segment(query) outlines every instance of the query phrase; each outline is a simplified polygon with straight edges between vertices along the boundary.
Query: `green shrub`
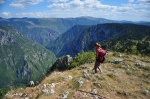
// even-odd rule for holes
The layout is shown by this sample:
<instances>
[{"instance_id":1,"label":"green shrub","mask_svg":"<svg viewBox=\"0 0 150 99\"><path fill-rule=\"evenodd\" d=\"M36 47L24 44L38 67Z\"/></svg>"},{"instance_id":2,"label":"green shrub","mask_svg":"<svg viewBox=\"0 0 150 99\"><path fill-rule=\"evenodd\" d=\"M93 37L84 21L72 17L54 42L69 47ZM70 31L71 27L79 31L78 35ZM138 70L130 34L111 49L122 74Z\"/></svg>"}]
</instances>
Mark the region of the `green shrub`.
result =
<instances>
[{"instance_id":1,"label":"green shrub","mask_svg":"<svg viewBox=\"0 0 150 99\"><path fill-rule=\"evenodd\" d=\"M70 67L69 65L69 68L73 68L81 65L86 63L90 63L94 61L95 60L95 56L93 52L82 52L84 53L79 53L73 58L73 62L72 60Z\"/></svg>"},{"instance_id":2,"label":"green shrub","mask_svg":"<svg viewBox=\"0 0 150 99\"><path fill-rule=\"evenodd\" d=\"M0 89L0 99L2 99L4 95L4 93L2 89Z\"/></svg>"}]
</instances>

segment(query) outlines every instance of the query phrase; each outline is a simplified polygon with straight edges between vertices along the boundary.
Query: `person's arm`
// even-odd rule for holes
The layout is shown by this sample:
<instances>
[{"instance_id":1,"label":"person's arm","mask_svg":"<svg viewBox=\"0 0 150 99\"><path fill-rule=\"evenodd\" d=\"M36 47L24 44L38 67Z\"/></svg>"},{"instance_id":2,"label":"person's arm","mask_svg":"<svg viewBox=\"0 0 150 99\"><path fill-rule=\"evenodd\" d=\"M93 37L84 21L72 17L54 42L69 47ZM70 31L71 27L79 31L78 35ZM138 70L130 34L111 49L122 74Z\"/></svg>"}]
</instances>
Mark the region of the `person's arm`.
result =
<instances>
[{"instance_id":1,"label":"person's arm","mask_svg":"<svg viewBox=\"0 0 150 99\"><path fill-rule=\"evenodd\" d=\"M96 53L96 59L98 59L99 52L97 48Z\"/></svg>"}]
</instances>

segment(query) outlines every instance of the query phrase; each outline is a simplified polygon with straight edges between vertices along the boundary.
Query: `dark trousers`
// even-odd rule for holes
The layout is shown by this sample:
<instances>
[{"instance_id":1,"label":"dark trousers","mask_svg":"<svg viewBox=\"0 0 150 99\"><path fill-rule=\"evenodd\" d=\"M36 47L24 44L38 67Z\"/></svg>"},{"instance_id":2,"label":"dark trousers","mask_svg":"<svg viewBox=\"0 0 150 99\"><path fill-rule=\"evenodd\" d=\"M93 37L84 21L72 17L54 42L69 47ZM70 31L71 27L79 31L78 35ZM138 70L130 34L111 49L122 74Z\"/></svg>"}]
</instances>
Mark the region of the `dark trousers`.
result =
<instances>
[{"instance_id":1,"label":"dark trousers","mask_svg":"<svg viewBox=\"0 0 150 99\"><path fill-rule=\"evenodd\" d=\"M96 60L95 63L93 70L95 70L95 73L97 73L97 69L100 65L100 62Z\"/></svg>"}]
</instances>

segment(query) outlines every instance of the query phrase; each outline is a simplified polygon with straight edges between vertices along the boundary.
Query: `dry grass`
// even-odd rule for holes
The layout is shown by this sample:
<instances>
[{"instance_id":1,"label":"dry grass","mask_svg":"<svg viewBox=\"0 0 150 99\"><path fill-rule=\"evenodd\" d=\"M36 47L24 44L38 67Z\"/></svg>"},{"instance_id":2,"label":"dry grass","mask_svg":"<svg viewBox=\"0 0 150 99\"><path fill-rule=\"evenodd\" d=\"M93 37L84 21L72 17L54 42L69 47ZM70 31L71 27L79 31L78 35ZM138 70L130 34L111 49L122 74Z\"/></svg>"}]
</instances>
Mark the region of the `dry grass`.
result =
<instances>
[{"instance_id":1,"label":"dry grass","mask_svg":"<svg viewBox=\"0 0 150 99\"><path fill-rule=\"evenodd\" d=\"M72 99L72 96L73 98L75 92L80 89L89 92L93 89L97 89L98 93L99 94L103 96L107 97L110 99L149 99L150 95L150 85L149 87L150 81L150 69L149 71L150 65L150 57L146 57L142 58L141 56L131 55L122 54L122 56L116 56L119 54L115 53L115 55L111 53L107 55L107 60L110 60L103 64L102 65L103 70L104 74L99 73L95 74L92 74L92 70L94 65L94 63L90 64L85 64L79 67L69 70L62 72L54 72L43 80L40 84L44 84L49 83L47 84L55 83L59 83L55 88L55 94L50 95L46 95L41 92L43 91L38 90L36 86L34 87L29 87L25 89L20 89L13 90L9 92L10 96L15 93L21 93L19 92L30 94L34 98L38 97L38 99L53 99L60 98L62 94L63 93L67 91L69 92L69 94L68 99ZM83 77L83 70L87 70L91 78L91 80L89 80ZM114 64L110 62L116 59L123 59L123 61L118 64ZM81 77L84 82L83 86L79 87L79 83L76 81ZM139 67L134 65L138 62L140 62L140 63L145 65L147 67ZM69 75L73 77L71 80L67 78ZM11 97L7 99L14 99Z\"/></svg>"}]
</instances>

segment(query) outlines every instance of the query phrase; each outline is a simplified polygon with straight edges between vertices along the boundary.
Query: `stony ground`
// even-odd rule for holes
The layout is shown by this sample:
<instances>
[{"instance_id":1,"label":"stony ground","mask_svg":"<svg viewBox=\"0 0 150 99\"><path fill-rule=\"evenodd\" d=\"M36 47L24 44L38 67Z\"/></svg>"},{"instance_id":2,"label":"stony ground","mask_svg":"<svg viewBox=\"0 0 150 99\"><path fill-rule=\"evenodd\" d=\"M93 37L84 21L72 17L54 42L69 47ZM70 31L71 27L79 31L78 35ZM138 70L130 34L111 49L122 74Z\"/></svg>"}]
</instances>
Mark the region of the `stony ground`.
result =
<instances>
[{"instance_id":1,"label":"stony ground","mask_svg":"<svg viewBox=\"0 0 150 99\"><path fill-rule=\"evenodd\" d=\"M117 53L108 53L107 56L107 61L101 65L103 69L103 73L97 72L99 73L93 74L92 70L94 63L86 64L76 68L62 72L55 71L44 79L41 83L36 86L32 87L14 89L14 90L10 91L5 95L4 99L150 99L150 57L144 57L140 56L123 54Z\"/></svg>"}]
</instances>

